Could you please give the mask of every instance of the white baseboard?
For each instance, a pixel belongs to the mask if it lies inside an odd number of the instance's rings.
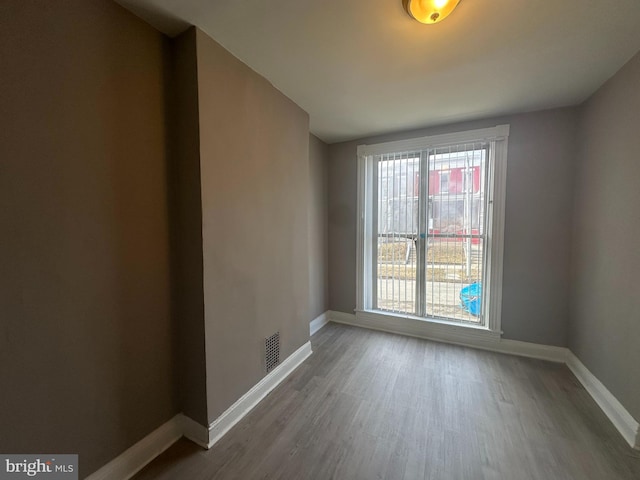
[[[208,433],[209,440],[207,448],[211,448],[226,433],[237,423],[265,397],[284,380],[306,359],[312,354],[311,343],[307,342],[298,349],[246,393],[222,414],[209,426]]]
[[[392,333],[396,333],[414,337],[467,346],[474,346],[478,348],[485,348],[498,342],[501,334],[481,328],[467,327],[446,322],[427,321],[415,318],[394,315],[382,314],[374,312],[357,311],[355,315],[355,325]]]
[[[330,312],[324,312],[310,322],[310,336],[314,335],[317,332],[322,328],[329,322],[329,318],[328,313]]]
[[[330,322],[341,323],[352,325],[355,325],[355,314],[351,314],[337,311],[333,311],[329,310],[327,313],[328,319]]]
[[[502,353],[531,358],[560,363],[566,363],[569,352],[568,348],[562,347],[505,339],[499,339],[501,340],[489,350]]]
[[[87,477],[86,480],[126,480],[131,478],[144,467],[179,439],[183,435],[181,419],[181,415],[177,415],[161,426],[101,468]]]
[[[614,396],[587,368],[571,351],[567,358],[567,364],[576,377],[631,447],[640,449],[640,425]]]
[[[329,320],[334,322],[371,329],[464,346],[520,356],[539,359],[561,363],[565,363],[568,350],[562,347],[550,346],[512,340],[501,339],[499,333],[479,328],[470,328],[447,323],[431,322],[404,317],[387,315],[370,312],[358,312],[354,315],[341,312],[328,311]]]
[[[209,449],[209,439],[208,428],[185,415],[181,415],[181,423],[184,437],[205,449]]]
[[[209,449],[222,438],[225,434],[245,416],[265,397],[284,380],[306,359],[312,354],[311,345],[308,341],[292,354],[246,393],[210,424],[208,428],[186,417],[183,422],[185,436],[204,448]]]

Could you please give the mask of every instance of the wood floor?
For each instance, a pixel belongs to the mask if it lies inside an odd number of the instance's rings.
[[[631,450],[565,365],[492,353],[329,323],[312,338],[314,354],[208,452],[183,438],[139,473],[135,479],[238,480],[269,479],[360,479],[579,480],[640,479],[640,452]]]

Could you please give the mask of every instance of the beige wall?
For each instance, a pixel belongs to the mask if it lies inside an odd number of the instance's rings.
[[[308,115],[269,83],[202,32],[196,29],[200,138],[204,291],[208,418],[210,423],[259,381],[264,375],[264,339],[279,330],[281,338],[281,357],[282,361],[306,342],[309,336],[308,197],[309,170],[308,165],[309,144]]]
[[[579,173],[575,201],[575,228],[573,238],[573,253],[572,310],[569,340],[570,348],[599,380],[608,388],[636,419],[640,421],[640,381],[638,375],[640,360],[640,300],[638,275],[640,271],[640,252],[637,245],[640,234],[640,88],[640,52],[584,104],[581,114],[578,168]]]
[[[0,451],[7,453],[79,453],[81,478],[97,469],[177,413],[172,384],[174,370],[170,318],[169,254],[163,70],[166,44],[162,35],[114,3],[100,0],[70,0],[63,2],[7,0],[0,3],[0,223],[2,227],[0,257]]]
[[[327,204],[328,199],[327,190],[328,146],[321,140],[310,133],[309,140],[309,265],[310,301],[310,311],[309,318],[310,322],[329,309],[328,299],[328,227]]]
[[[330,145],[329,178],[329,304],[331,310],[352,313],[355,307],[356,288],[356,224],[357,172],[356,149],[359,144],[374,143],[481,128],[504,124],[511,125],[508,149],[502,323],[505,338],[552,345],[565,346],[567,342],[567,325],[569,310],[570,239],[574,179],[577,112],[576,108],[566,108],[390,134]]]

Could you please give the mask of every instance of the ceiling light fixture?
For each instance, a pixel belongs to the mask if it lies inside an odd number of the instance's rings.
[[[424,24],[434,24],[439,22],[446,18],[456,8],[460,1],[461,0],[403,0],[403,4],[404,8],[409,15],[416,20]]]

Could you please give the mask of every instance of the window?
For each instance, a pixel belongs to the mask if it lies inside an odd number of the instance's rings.
[[[502,254],[508,125],[493,128],[358,147],[359,165],[358,284],[357,311],[369,312],[499,331],[502,271]]]

